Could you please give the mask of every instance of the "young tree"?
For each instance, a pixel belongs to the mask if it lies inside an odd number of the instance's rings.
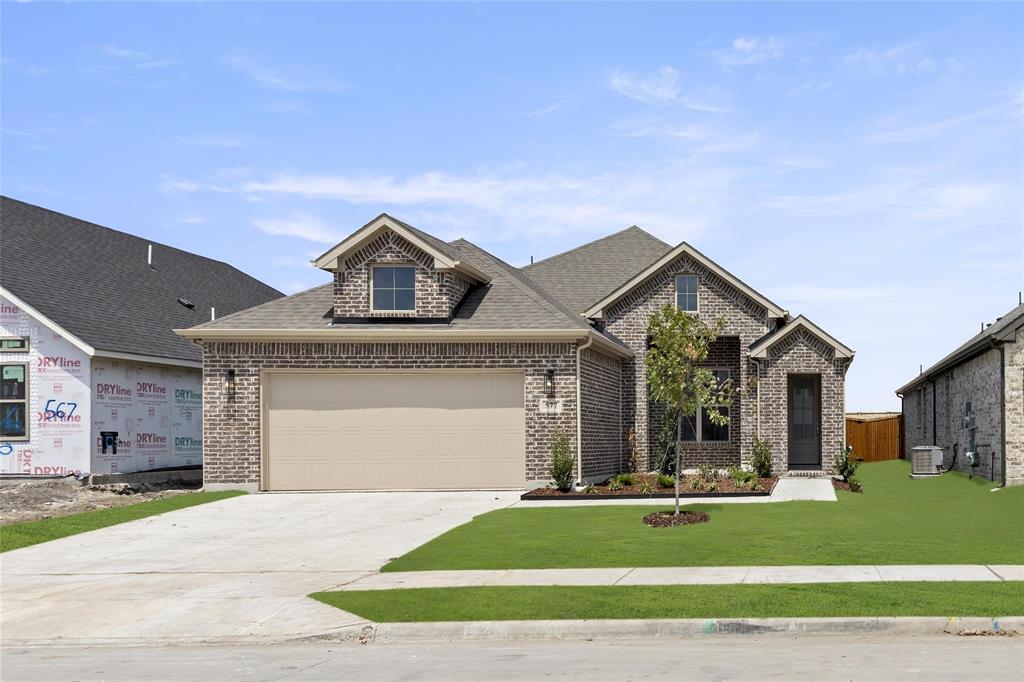
[[[696,418],[698,407],[703,407],[708,419],[717,426],[729,423],[728,409],[732,402],[732,381],[719,383],[713,371],[700,366],[706,361],[710,346],[724,327],[724,321],[720,319],[712,327],[694,315],[683,311],[671,304],[665,304],[649,320],[648,331],[651,342],[645,358],[648,384],[652,398],[676,409],[676,460],[675,515],[680,513],[681,440],[683,420]]]

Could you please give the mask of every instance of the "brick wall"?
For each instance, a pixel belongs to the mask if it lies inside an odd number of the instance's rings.
[[[456,273],[435,270],[433,257],[392,231],[386,230],[346,258],[342,270],[335,273],[335,316],[340,318],[393,317],[410,317],[434,319],[448,319],[472,283]],[[415,267],[416,309],[413,313],[403,311],[375,312],[370,309],[370,293],[371,267],[378,265],[409,265]]]
[[[761,370],[758,384],[761,406],[761,435],[772,447],[774,473],[788,472],[788,386],[790,374],[815,374],[820,376],[821,440],[822,473],[831,473],[838,457],[845,453],[845,373],[848,362],[835,356],[833,348],[805,330],[801,329],[792,333],[771,348]],[[756,427],[750,430],[756,433]]]
[[[903,397],[903,408],[905,431],[905,458],[910,458],[912,448],[919,445],[937,445],[944,449],[946,464],[950,464],[955,450],[957,455],[955,468],[960,471],[971,472],[966,453],[970,447],[970,433],[961,428],[969,400],[975,419],[975,449],[981,457],[974,474],[995,481],[1002,481],[1002,400],[998,388],[1000,384],[1000,352],[994,348],[966,362],[934,377],[934,388],[931,381],[925,381]],[[1019,331],[1016,340],[1005,345],[1003,353],[1005,380],[1007,482],[1011,484],[1024,483],[1024,341]],[[933,400],[936,426],[933,431]]]
[[[205,342],[204,347],[204,479],[207,484],[259,484],[260,461],[260,371],[279,368],[404,370],[417,369],[523,369],[526,418],[526,473],[528,481],[549,479],[550,453],[554,434],[559,428],[567,432],[575,454],[576,429],[575,378],[575,345],[567,343],[327,343]],[[547,368],[555,369],[556,393],[561,409],[556,413],[541,412]],[[229,368],[236,371],[236,394],[232,400],[224,394],[223,377]]]
[[[597,480],[619,472],[622,468],[623,456],[622,450],[624,435],[621,429],[621,410],[622,368],[619,360],[591,349],[583,350],[580,364],[581,384],[581,407],[583,476],[588,480]]]
[[[644,359],[646,351],[647,323],[654,311],[666,303],[675,303],[675,277],[680,274],[696,274],[699,278],[698,298],[699,316],[710,324],[721,318],[726,322],[722,337],[735,337],[739,349],[744,355],[751,344],[768,332],[769,320],[767,310],[685,253],[607,309],[605,315],[607,329],[632,348],[636,354],[634,358],[623,361],[623,429],[636,428],[637,448],[642,460],[652,467],[657,466],[661,454],[655,452],[661,420],[652,414],[648,397]],[[739,451],[744,458],[754,444],[752,428],[743,428],[743,424],[753,424],[756,414],[756,402],[748,398],[755,380],[750,364],[740,357],[729,364],[738,371],[734,378],[734,385],[739,392],[733,409],[739,421],[730,437],[738,440]],[[716,448],[708,453],[730,463],[735,461],[735,444],[731,443],[724,452]]]

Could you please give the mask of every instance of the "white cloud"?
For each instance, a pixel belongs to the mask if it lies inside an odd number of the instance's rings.
[[[867,134],[864,139],[871,142],[911,142],[932,137],[950,128],[981,119],[993,113],[992,109],[986,109],[940,120],[901,128],[884,128]]]
[[[276,236],[288,236],[318,243],[335,244],[341,241],[341,236],[326,226],[319,218],[304,212],[297,212],[285,219],[256,219],[252,221],[254,226],[265,233]]]
[[[149,53],[139,50],[107,43],[103,45],[99,48],[101,53],[107,57],[116,60],[131,62],[134,67],[142,69],[149,69],[166,68],[178,64],[175,60],[154,57]]]
[[[201,224],[205,222],[205,218],[197,213],[187,213],[179,218],[179,222],[185,224],[193,225],[197,224]]]
[[[717,50],[713,53],[718,62],[725,68],[752,65],[781,58],[784,54],[785,43],[774,37],[744,37],[740,36],[733,40],[729,48]]]
[[[350,88],[350,84],[321,73],[303,72],[294,69],[286,70],[270,67],[258,63],[250,57],[243,55],[232,55],[228,60],[229,64],[241,72],[259,86],[271,89],[298,92],[339,92]]]
[[[612,89],[622,95],[635,100],[650,104],[663,104],[675,101],[680,97],[680,73],[672,67],[666,65],[650,73],[642,75],[627,71],[616,70],[611,73],[609,84]]]
[[[862,47],[844,54],[843,61],[849,68],[866,72],[873,75],[878,76],[894,73],[901,75],[935,70],[940,64],[933,59],[919,54],[920,43],[904,43],[883,48],[878,46]],[[955,62],[949,61],[946,66],[954,66]]]

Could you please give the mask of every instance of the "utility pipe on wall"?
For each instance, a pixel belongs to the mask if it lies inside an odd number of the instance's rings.
[[[581,362],[582,352],[588,348],[593,344],[593,337],[588,336],[587,341],[583,344],[577,346],[576,355],[576,436],[578,485],[582,486],[583,482],[582,469],[582,450],[581,403]]]

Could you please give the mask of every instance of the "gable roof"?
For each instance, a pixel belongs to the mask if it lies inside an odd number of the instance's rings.
[[[213,260],[4,196],[0,198],[0,251],[4,262],[0,270],[0,285],[31,308],[98,352],[102,351],[192,362],[202,361],[200,349],[173,333],[173,329],[190,326],[209,319],[213,307],[218,315],[231,313],[282,296],[279,292],[226,263]],[[153,268],[147,264],[148,246],[152,245]],[[178,297],[194,304],[192,310],[177,302]]]
[[[800,314],[777,331],[761,338],[752,345],[749,352],[750,357],[766,357],[769,349],[796,331],[802,329],[807,331],[832,346],[835,351],[836,357],[852,359],[856,352],[843,344],[823,330],[804,316]]]
[[[788,312],[749,286],[686,242],[683,242],[665,253],[587,309],[582,313],[587,317],[600,317],[603,313],[603,309],[623,296],[681,256],[688,255],[719,276],[752,300],[766,308],[771,317],[786,317]]]
[[[390,230],[398,234],[435,259],[435,268],[445,270],[456,270],[476,281],[487,282],[487,276],[460,258],[459,253],[449,244],[385,213],[382,213],[348,237],[313,261],[315,267],[327,270],[339,270],[345,256],[361,247],[383,231]]]
[[[633,275],[670,250],[671,246],[636,226],[631,227],[524,267],[522,271],[577,312],[582,313]]]
[[[622,343],[596,331],[582,317],[517,269],[467,240],[461,239],[445,244],[447,251],[458,260],[479,271],[488,281],[470,288],[450,321],[396,320],[333,320],[334,290],[330,283],[190,328],[178,330],[179,334],[189,339],[248,338],[356,339],[454,339],[532,340],[555,339],[568,340],[592,337],[604,348],[623,355],[632,354]]]
[[[1024,328],[1024,304],[1020,304],[931,366],[903,386],[896,390],[896,394],[903,394],[938,373],[955,367],[992,348],[995,344],[1012,340],[1017,331]]]

